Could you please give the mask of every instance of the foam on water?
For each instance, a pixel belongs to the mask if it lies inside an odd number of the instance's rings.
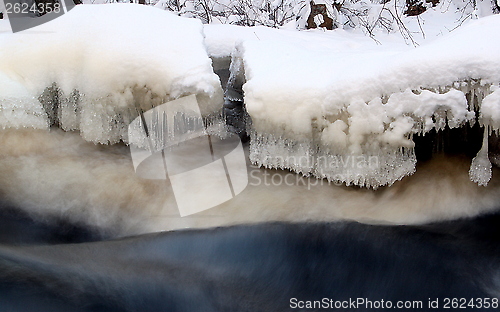
[[[129,148],[123,145],[102,146],[84,141],[78,133],[72,132],[24,129],[24,130],[0,130],[0,192],[4,201],[29,213],[33,217],[40,220],[60,219],[110,232],[116,235],[123,235],[191,227],[206,227],[270,221],[328,221],[349,219],[373,223],[413,224],[472,216],[496,209],[500,200],[500,183],[498,169],[494,168],[492,178],[487,187],[481,187],[470,181],[467,172],[471,159],[436,156],[432,161],[419,165],[416,174],[394,183],[391,187],[382,187],[376,190],[347,187],[313,177],[307,177],[284,170],[267,169],[248,166],[249,185],[242,193],[229,202],[192,216],[181,218],[170,185],[168,181],[143,179],[135,174]]]

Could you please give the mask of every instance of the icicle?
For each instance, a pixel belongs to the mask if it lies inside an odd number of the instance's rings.
[[[379,149],[370,149],[368,146],[362,154],[353,154],[346,150],[333,152],[324,146],[319,146],[306,139],[295,141],[269,134],[261,134],[251,131],[250,150],[250,160],[254,165],[277,169],[289,169],[305,176],[312,176],[330,181],[345,183],[347,186],[354,185],[376,189],[381,186],[390,185],[406,176],[415,173],[416,158],[413,148],[407,148],[384,146]]]
[[[75,130],[79,129],[80,118],[79,114],[80,110],[80,99],[82,96],[76,89],[68,96],[61,96],[59,106],[59,124],[61,128],[67,131]]]
[[[481,149],[476,156],[472,161],[471,166],[469,172],[469,176],[471,180],[481,186],[486,186],[490,180],[492,175],[492,165],[488,157],[488,127],[485,127],[483,137],[483,144]]]

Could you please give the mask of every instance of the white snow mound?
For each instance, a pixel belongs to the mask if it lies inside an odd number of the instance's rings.
[[[495,130],[500,129],[500,115],[498,111],[498,91],[491,95],[500,81],[500,16],[496,15],[476,20],[441,38],[428,42],[417,48],[407,49],[384,47],[348,46],[342,51],[321,42],[316,44],[285,35],[279,40],[248,40],[237,45],[232,65],[232,81],[243,79],[244,102],[251,121],[251,160],[256,164],[268,167],[291,169],[304,174],[369,187],[388,185],[414,172],[416,161],[413,146],[412,135],[416,133],[424,134],[432,129],[454,128],[476,120],[476,113],[481,113],[483,97],[487,101],[483,118]],[[471,177],[477,173],[471,166]],[[474,181],[490,179],[475,177]]]
[[[0,34],[0,127],[41,127],[56,123],[66,130],[79,130],[86,140],[103,143],[113,143],[122,140],[127,141],[127,125],[138,115],[138,108],[145,110],[186,95],[195,94],[205,117],[220,110],[223,100],[219,78],[214,74],[204,43],[203,26],[199,20],[182,18],[168,12],[142,5],[126,4],[109,4],[104,5],[80,5],[61,17],[35,28],[15,34],[5,32]],[[16,96],[12,95],[8,85],[16,85]],[[39,114],[42,107],[48,114]],[[19,118],[13,120],[9,118],[12,114]],[[26,106],[31,107],[31,111],[25,111]]]

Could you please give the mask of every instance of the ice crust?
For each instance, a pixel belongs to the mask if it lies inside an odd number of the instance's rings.
[[[145,111],[173,99],[192,94],[196,95],[204,116],[216,114],[222,106],[223,97],[219,79],[214,73],[204,44],[203,25],[199,20],[178,17],[173,14],[147,6],[131,4],[106,4],[102,5],[81,5],[55,20],[32,29],[14,34],[6,32],[0,34],[0,128],[13,127],[28,127],[43,128],[55,123],[65,130],[79,130],[85,140],[101,143],[113,143],[127,140],[127,126],[137,116],[139,110]],[[9,95],[6,85],[15,85],[16,96]]]

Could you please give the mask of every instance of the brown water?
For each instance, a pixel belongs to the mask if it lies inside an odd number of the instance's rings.
[[[190,227],[207,227],[267,221],[329,221],[347,219],[370,223],[415,224],[477,215],[500,207],[500,170],[494,169],[492,182],[486,187],[479,187],[468,178],[470,158],[436,156],[430,161],[419,165],[415,174],[397,182],[393,186],[372,190],[329,184],[325,181],[300,177],[287,171],[271,170],[249,167],[249,185],[242,193],[226,203],[192,216],[181,218],[168,181],[142,179],[135,174],[128,147],[122,145],[108,146],[97,145],[83,141],[78,133],[70,133],[54,129],[49,132],[40,130],[0,130],[0,195],[6,202],[27,212],[37,219],[47,220],[56,218],[111,231],[118,235],[125,235]]]

